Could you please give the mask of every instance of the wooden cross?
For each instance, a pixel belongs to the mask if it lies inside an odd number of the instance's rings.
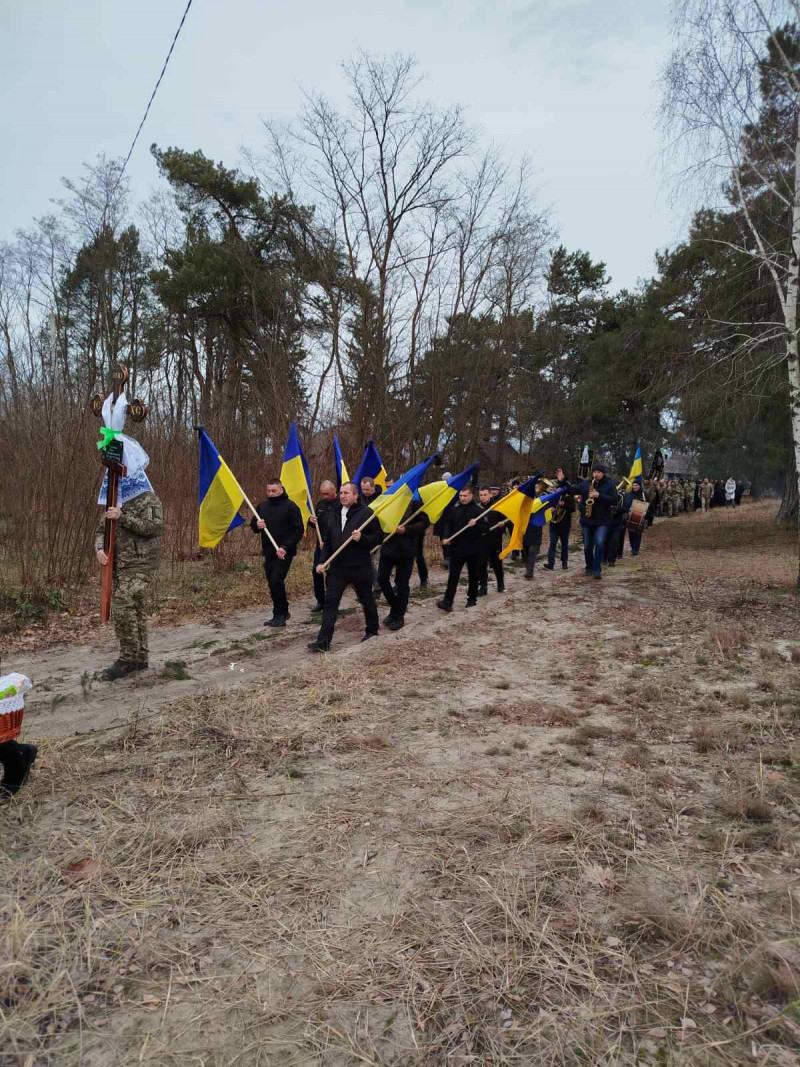
[[[107,564],[103,567],[101,575],[100,604],[100,617],[102,622],[109,622],[111,615],[116,520],[105,518],[103,550],[108,558]],[[123,443],[114,438],[101,451],[101,462],[108,472],[106,508],[117,507],[119,477],[126,476],[126,468],[122,465],[123,451]],[[115,404],[124,391],[129,375],[126,364],[119,364],[112,376],[112,391]],[[139,398],[135,398],[128,404],[128,414],[134,422],[141,422],[147,415],[148,408]],[[90,400],[90,410],[95,417],[101,418],[104,397],[96,393]]]

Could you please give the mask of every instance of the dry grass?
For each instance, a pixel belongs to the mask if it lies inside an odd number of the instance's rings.
[[[674,641],[675,654],[646,669],[657,696],[633,710],[603,705],[603,723],[584,722],[587,692],[558,685],[541,697],[542,663],[580,653],[588,636],[602,650],[602,629],[579,581],[568,582],[537,637],[538,662],[515,661],[515,686],[505,699],[494,683],[468,673],[475,662],[503,661],[530,615],[526,605],[495,610],[490,628],[454,628],[436,617],[431,632],[405,637],[401,658],[367,646],[356,659],[334,656],[269,674],[235,693],[195,695],[120,732],[43,744],[32,784],[0,811],[5,857],[0,885],[0,1067],[128,1067],[139,1062],[162,1067],[357,1067],[476,1067],[797,1064],[800,813],[793,704],[730,706],[747,678],[709,679],[694,661],[708,627],[724,625],[712,608],[699,624],[687,599],[669,593],[672,571],[660,570],[638,590],[656,589],[657,600],[630,607],[630,625],[645,648]],[[617,693],[630,663],[622,646],[611,656],[598,655],[597,691]],[[798,625],[782,603],[758,620],[777,637],[790,637]],[[768,660],[779,692],[797,688],[797,666]],[[578,618],[574,647],[548,631],[567,609]],[[710,686],[718,686],[726,719],[706,711]],[[418,664],[414,679],[425,699],[410,696],[408,663]]]

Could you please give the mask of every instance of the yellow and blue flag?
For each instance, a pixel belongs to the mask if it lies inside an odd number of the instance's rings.
[[[309,500],[312,489],[310,473],[305,455],[300,442],[295,421],[292,420],[284,453],[280,479],[287,495],[300,509],[305,530],[311,513],[310,509]]]
[[[226,463],[221,457],[206,431],[201,427],[199,431],[199,486],[198,490],[199,512],[199,546],[213,549],[226,533],[245,522],[238,512],[244,501],[244,493]]]
[[[420,500],[423,506],[421,510],[428,515],[431,523],[437,522],[444,512],[453,502],[461,489],[470,484],[473,475],[479,468],[480,464],[476,462],[472,464],[461,473],[446,480],[440,480],[418,488],[415,498]]]
[[[491,505],[491,510],[500,513],[513,521],[513,528],[509,542],[499,558],[503,559],[514,550],[521,550],[523,538],[532,514],[537,513],[559,498],[563,490],[559,490],[537,499],[536,487],[542,476],[538,474],[514,489],[507,495]]]
[[[387,474],[373,439],[371,437],[367,443],[362,460],[353,479],[356,485],[360,488],[361,478],[366,477],[371,477],[375,483],[385,490],[386,488]]]
[[[536,500],[531,511],[531,521],[538,526],[543,526],[551,521],[553,511],[552,510],[551,504],[558,500],[563,491],[562,489],[557,489],[552,493],[541,497]]]
[[[350,481],[349,475],[343,459],[338,437],[334,435],[333,440],[335,471],[337,490],[340,489],[342,484]]]
[[[641,486],[643,477],[643,468],[641,450],[641,446],[637,445],[635,455],[628,478],[628,482],[638,481]]]
[[[391,534],[400,523],[419,486],[420,481],[436,458],[435,454],[413,467],[399,478],[392,486],[377,497],[369,506],[374,511],[383,531]]]

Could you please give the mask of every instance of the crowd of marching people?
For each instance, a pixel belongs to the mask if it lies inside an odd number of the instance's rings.
[[[645,498],[650,505],[647,525],[651,525],[656,517],[672,517],[682,513],[704,512],[716,507],[730,507],[739,506],[745,489],[745,483],[730,477],[724,480],[702,479],[644,479]]]

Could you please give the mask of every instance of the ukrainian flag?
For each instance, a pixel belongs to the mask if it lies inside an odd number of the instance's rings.
[[[631,483],[636,480],[641,484],[643,477],[643,468],[641,450],[640,444],[636,449],[634,460],[627,480]]]
[[[537,499],[536,486],[542,477],[538,474],[514,489],[502,499],[491,505],[491,510],[499,513],[512,520],[513,528],[508,545],[500,555],[501,560],[515,550],[521,550],[523,538],[531,517],[543,509],[546,510],[550,504],[558,499],[564,490],[560,489]]]
[[[226,533],[245,522],[238,512],[244,501],[244,493],[230,470],[204,429],[199,427],[199,486],[198,490],[199,512],[199,546],[213,549]]]
[[[359,490],[362,477],[371,477],[384,491],[386,488],[387,474],[379,454],[372,438],[370,438],[367,443],[362,461],[353,479]]]
[[[413,467],[398,479],[392,486],[377,497],[369,506],[374,511],[384,533],[393,533],[401,521],[419,486],[420,481],[436,458],[435,454]]]
[[[479,463],[474,463],[460,473],[447,480],[440,480],[418,488],[416,496],[423,504],[422,511],[428,515],[431,523],[435,523],[455,499],[461,489],[470,484],[473,475],[479,468]]]
[[[291,421],[287,443],[284,452],[280,478],[283,486],[288,496],[300,509],[305,531],[310,513],[309,499],[312,489],[309,468],[299,438],[295,421]]]
[[[343,459],[338,437],[334,435],[333,440],[336,479],[337,489],[340,489],[343,483],[350,481],[349,475]]]

